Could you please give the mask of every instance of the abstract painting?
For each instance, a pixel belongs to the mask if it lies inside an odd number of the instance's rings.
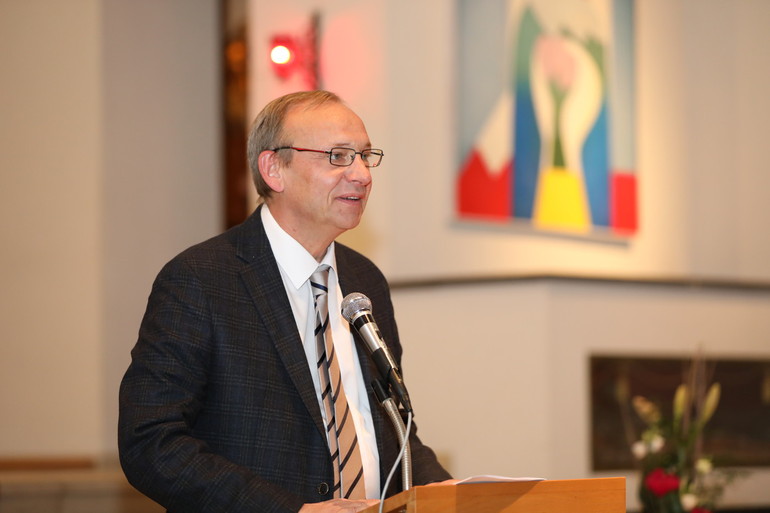
[[[456,183],[456,215],[463,220],[485,222],[526,224],[536,230],[577,235],[605,235],[615,238],[632,238],[638,227],[634,132],[634,99],[633,0],[501,0],[490,2],[460,2],[460,103],[468,99],[474,110],[460,108],[461,164]],[[503,31],[502,37],[491,37],[486,31]]]

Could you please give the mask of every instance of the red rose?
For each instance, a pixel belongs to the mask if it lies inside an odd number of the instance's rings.
[[[679,477],[675,474],[666,473],[662,468],[657,468],[646,475],[644,482],[647,488],[656,496],[661,497],[673,491],[677,491],[679,489],[680,483]]]

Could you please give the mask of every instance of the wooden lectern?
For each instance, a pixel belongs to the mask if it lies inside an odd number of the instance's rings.
[[[625,513],[625,477],[608,478],[481,483],[452,485],[418,486],[384,500],[383,513]],[[380,510],[379,505],[366,508],[363,513],[376,513]]]

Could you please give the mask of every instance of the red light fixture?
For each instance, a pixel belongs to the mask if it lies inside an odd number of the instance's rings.
[[[273,36],[270,47],[270,60],[275,74],[280,78],[285,80],[295,72],[302,60],[300,55],[298,55],[298,46],[292,37],[284,35]]]
[[[317,35],[321,17],[318,13],[314,13],[311,19],[310,26],[306,33],[300,36],[281,34],[273,36],[270,42],[269,51],[269,59],[275,75],[282,80],[286,80],[296,73],[302,74],[307,88],[312,90],[320,87],[320,81],[318,67],[318,40]]]

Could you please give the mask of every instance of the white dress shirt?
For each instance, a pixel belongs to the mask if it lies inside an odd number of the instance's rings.
[[[343,385],[353,417],[362,458],[367,498],[380,498],[379,457],[369,400],[350,326],[341,315],[342,292],[339,285],[334,242],[329,246],[322,261],[318,262],[304,247],[280,227],[265,203],[261,211],[261,218],[274,255],[277,262],[304,348],[316,392],[320,411],[325,422],[327,421],[321,397],[320,383],[316,365],[317,355],[314,332],[315,328],[314,304],[309,279],[320,264],[330,265],[328,306],[333,340],[342,376]]]

